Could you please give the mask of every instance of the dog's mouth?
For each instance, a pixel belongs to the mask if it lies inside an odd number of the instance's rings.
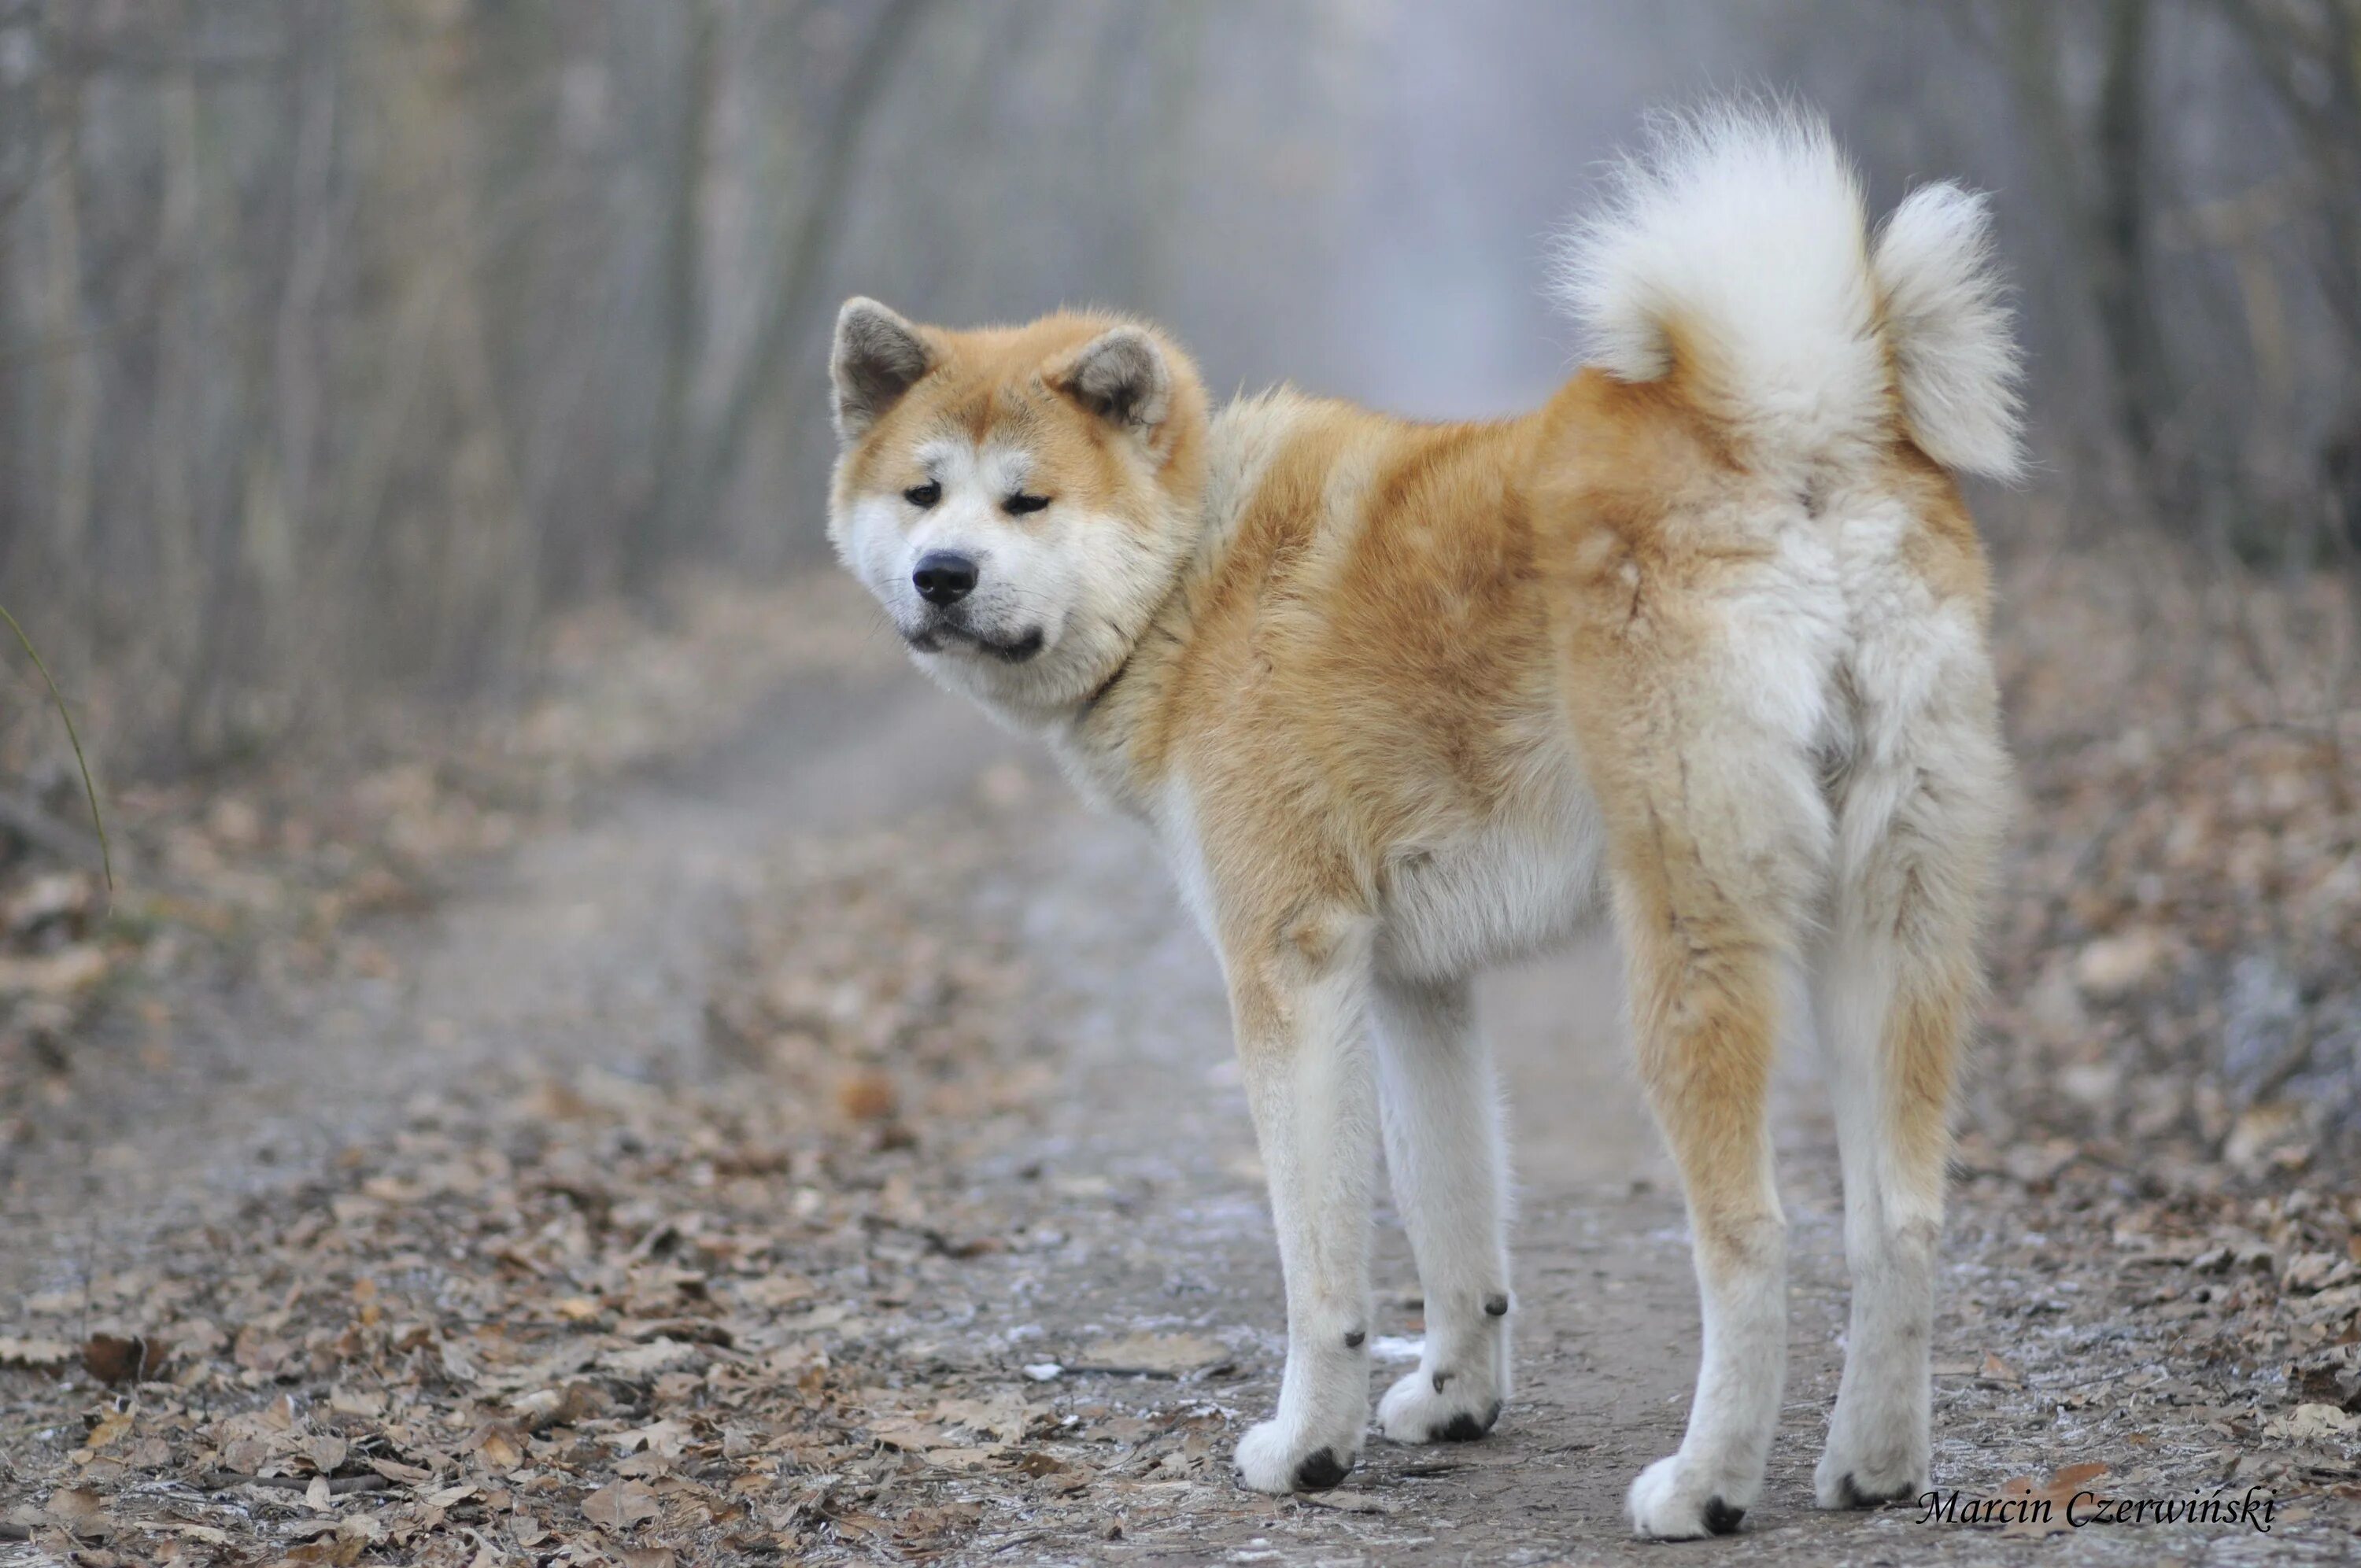
[[[924,652],[940,652],[950,646],[964,646],[1010,664],[1025,663],[1040,652],[1045,644],[1045,632],[1038,626],[1013,639],[996,639],[945,620],[939,620],[914,631],[904,631],[905,640],[912,648]]]

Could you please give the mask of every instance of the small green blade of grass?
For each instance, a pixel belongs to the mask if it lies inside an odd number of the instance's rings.
[[[114,889],[110,844],[86,758],[68,707],[55,681],[30,640],[14,616],[4,607],[0,607],[0,620],[5,620],[44,681],[63,722],[79,769],[100,845],[104,875],[110,899]]]

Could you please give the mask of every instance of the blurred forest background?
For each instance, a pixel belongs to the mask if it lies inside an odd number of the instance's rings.
[[[1224,389],[1284,379],[1431,418],[1526,407],[1566,371],[1579,346],[1541,298],[1552,233],[1647,109],[1738,88],[1823,105],[1885,209],[1916,179],[1955,175],[1993,192],[2031,356],[2035,480],[1977,499],[2004,568],[2003,635],[2035,851],[2065,857],[2011,932],[2026,958],[2116,942],[2049,992],[2053,1036],[2086,1039],[2087,1013],[2204,951],[2203,974],[2159,1002],[2173,1038],[2255,1061],[2250,1098],[2334,1058],[2337,1103],[2361,1103],[2361,1001],[2327,1025],[2281,1026],[2345,997],[2361,879],[2345,756],[2361,510],[2361,4],[2354,0],[1988,0],[1612,4],[1016,0],[0,0],[0,589],[74,702],[142,883],[201,902],[271,849],[299,855],[346,830],[306,827],[299,789],[338,757],[412,762],[346,803],[363,839],[464,776],[440,736],[454,714],[511,748],[572,743],[511,722],[571,668],[663,663],[644,639],[689,627],[697,648],[775,640],[794,614],[746,593],[824,566],[824,340],[835,303],[858,290],[921,318],[964,323],[1094,301],[1169,322]],[[81,869],[0,912],[30,968],[0,974],[13,995],[86,988],[99,973],[90,839],[69,751],[40,687],[14,651],[0,716],[0,857]],[[714,683],[693,648],[639,695],[642,750]],[[467,817],[409,846],[505,841],[478,793]],[[2190,1010],[2247,995],[2262,1043],[2240,1048],[2237,1019]],[[809,637],[863,636],[814,611]]]
[[[1789,0],[1752,6],[1296,3],[1121,5],[1089,0],[8,0],[0,15],[0,592],[90,712],[112,780],[213,765],[354,714],[354,700],[388,688],[452,697],[526,680],[549,610],[606,594],[646,594],[684,565],[773,573],[818,556],[827,444],[819,361],[833,304],[855,288],[929,320],[1025,316],[1066,300],[1105,302],[1170,321],[1223,386],[1288,378],[1429,416],[1492,412],[1531,401],[1565,366],[1572,345],[1539,299],[1547,234],[1645,107],[1732,85],[1790,91],[1827,107],[1886,203],[1915,178],[1954,173],[1993,192],[2033,352],[2041,480],[1985,508],[2004,535],[2146,533],[2202,544],[2224,566],[2298,571],[2350,558],[2361,510],[2361,16],[2350,0],[1958,0],[1920,6]]]
[[[1961,1103],[1941,1358],[1947,1484],[1995,1494],[2097,1456],[2138,1497],[2226,1485],[2335,1489],[2335,1561],[2361,1513],[2361,0],[0,0],[0,591],[73,705],[114,839],[111,894],[71,751],[39,675],[0,631],[0,1536],[57,1557],[116,1532],[128,1562],[235,1541],[246,1560],[471,1562],[566,1541],[580,1561],[828,1561],[1069,1541],[1195,1555],[1278,1536],[1328,1562],[1344,1538],[1436,1520],[1473,1562],[1543,1556],[1535,1531],[1611,1529],[1630,1470],[1676,1417],[1690,1291],[1670,1189],[1631,1178],[1651,1145],[1592,954],[1495,981],[1532,1249],[1660,1269],[1529,1327],[1547,1462],[1518,1482],[1495,1460],[1422,1494],[1372,1444],[1377,1513],[1271,1508],[1228,1486],[1229,1418],[1264,1408],[1281,1321],[1216,974],[1131,827],[1088,818],[980,718],[924,684],[825,548],[828,327],[848,292],[953,324],[1099,302],[1168,323],[1222,391],[1285,380],[1427,419],[1531,408],[1580,354],[1543,299],[1554,235],[1650,109],[1751,90],[1824,108],[1883,213],[1916,181],[1952,176],[1991,192],[2028,353],[2033,477],[1971,495],[1995,561],[1994,643],[2020,795],[1986,948],[1993,987]],[[1799,1299],[1839,1325],[1825,1160],[1795,1163]],[[1784,1562],[1861,1555],[1850,1522],[1827,1515]],[[1827,1356],[1801,1358],[1790,1410],[1835,1390]]]

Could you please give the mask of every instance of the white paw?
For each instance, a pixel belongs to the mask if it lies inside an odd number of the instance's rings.
[[[1436,1388],[1437,1373],[1423,1365],[1398,1380],[1381,1399],[1378,1414],[1378,1429],[1389,1441],[1408,1444],[1476,1440],[1488,1434],[1498,1418],[1502,1405],[1493,1376],[1442,1373],[1443,1387]]]
[[[1815,1490],[1817,1506],[1827,1509],[1863,1508],[1914,1499],[1929,1489],[1931,1469],[1928,1436],[1925,1425],[1910,1418],[1888,1422],[1854,1423],[1839,1408],[1827,1447],[1815,1470]],[[1864,1439],[1864,1428],[1878,1433],[1878,1440]]]
[[[1359,1437],[1322,1439],[1307,1431],[1290,1431],[1280,1420],[1258,1422],[1243,1436],[1235,1451],[1235,1464],[1242,1483],[1251,1489],[1270,1494],[1324,1490],[1337,1486],[1350,1471],[1359,1456]]]
[[[1716,1476],[1676,1453],[1652,1464],[1633,1481],[1626,1500],[1635,1535],[1647,1539],[1683,1540],[1734,1533],[1742,1519],[1753,1491]]]

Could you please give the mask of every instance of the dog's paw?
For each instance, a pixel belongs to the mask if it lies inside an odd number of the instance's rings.
[[[1922,1431],[1914,1441],[1905,1440],[1885,1444],[1885,1452],[1872,1452],[1872,1445],[1852,1441],[1839,1424],[1814,1472],[1816,1501],[1824,1509],[1866,1508],[1917,1498],[1930,1488],[1929,1441]]]
[[[1378,1414],[1378,1429],[1389,1441],[1406,1444],[1472,1441],[1487,1435],[1499,1417],[1502,1405],[1492,1378],[1433,1372],[1422,1366],[1396,1381],[1380,1402]]]
[[[1739,1529],[1752,1498],[1752,1487],[1742,1488],[1725,1477],[1716,1477],[1676,1453],[1649,1465],[1632,1483],[1626,1501],[1635,1535],[1645,1539],[1685,1540],[1733,1533]]]
[[[1255,1424],[1241,1439],[1235,1453],[1235,1465],[1242,1484],[1254,1490],[1272,1494],[1326,1490],[1340,1484],[1359,1458],[1358,1436],[1323,1439],[1308,1432],[1290,1431],[1283,1422],[1274,1420]]]

